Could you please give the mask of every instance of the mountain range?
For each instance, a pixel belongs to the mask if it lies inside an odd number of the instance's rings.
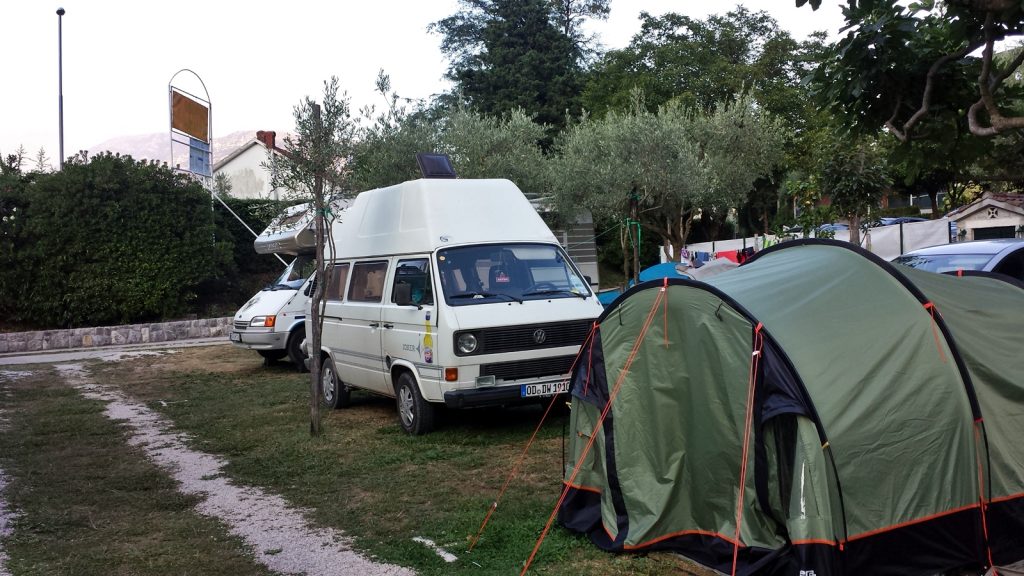
[[[170,160],[171,146],[169,133],[158,133],[123,136],[112,138],[97,144],[87,149],[90,155],[107,151],[131,156],[137,160],[155,160],[166,163]],[[257,130],[233,132],[223,136],[214,136],[212,144],[212,161],[214,165],[239,147],[256,138]],[[187,147],[176,143],[173,164],[187,166],[188,160]],[[278,147],[284,139],[283,131],[277,139]]]

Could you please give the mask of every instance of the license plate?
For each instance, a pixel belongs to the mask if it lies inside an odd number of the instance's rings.
[[[549,396],[555,394],[564,393],[568,392],[569,384],[567,380],[555,383],[531,384],[521,385],[521,397]]]
[[[231,332],[229,336],[231,342],[241,342],[241,337],[240,333],[235,332]]]

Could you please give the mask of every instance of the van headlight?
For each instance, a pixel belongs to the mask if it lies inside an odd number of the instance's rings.
[[[269,316],[257,316],[252,318],[250,322],[250,327],[274,327],[276,318],[273,314]]]
[[[477,349],[478,345],[478,341],[475,335],[468,332],[460,334],[457,338],[457,349],[460,354],[466,355],[474,353]]]

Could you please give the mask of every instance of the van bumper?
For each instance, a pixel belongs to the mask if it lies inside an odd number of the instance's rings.
[[[235,330],[230,333],[231,343],[239,347],[254,350],[281,350],[285,349],[288,333],[282,332],[252,332]]]
[[[485,388],[448,391],[444,393],[444,402],[447,407],[455,409],[504,405],[516,403],[528,402],[537,398],[522,398],[520,385],[500,386]]]

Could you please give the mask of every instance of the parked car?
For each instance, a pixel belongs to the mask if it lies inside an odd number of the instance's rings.
[[[929,221],[929,218],[917,217],[884,217],[879,219],[882,226],[890,225],[907,223],[924,222]]]
[[[826,224],[819,225],[816,229],[817,232],[830,232],[845,231],[849,230],[849,225],[844,223],[828,223]]]
[[[918,222],[924,222],[929,220],[928,218],[903,216],[905,217],[882,217],[877,219],[865,221],[862,226],[864,228],[871,228],[875,227]]]
[[[999,273],[1024,281],[1024,239],[992,239],[945,244],[916,250],[895,258],[892,262],[927,271],[941,273],[962,270],[987,271]]]

